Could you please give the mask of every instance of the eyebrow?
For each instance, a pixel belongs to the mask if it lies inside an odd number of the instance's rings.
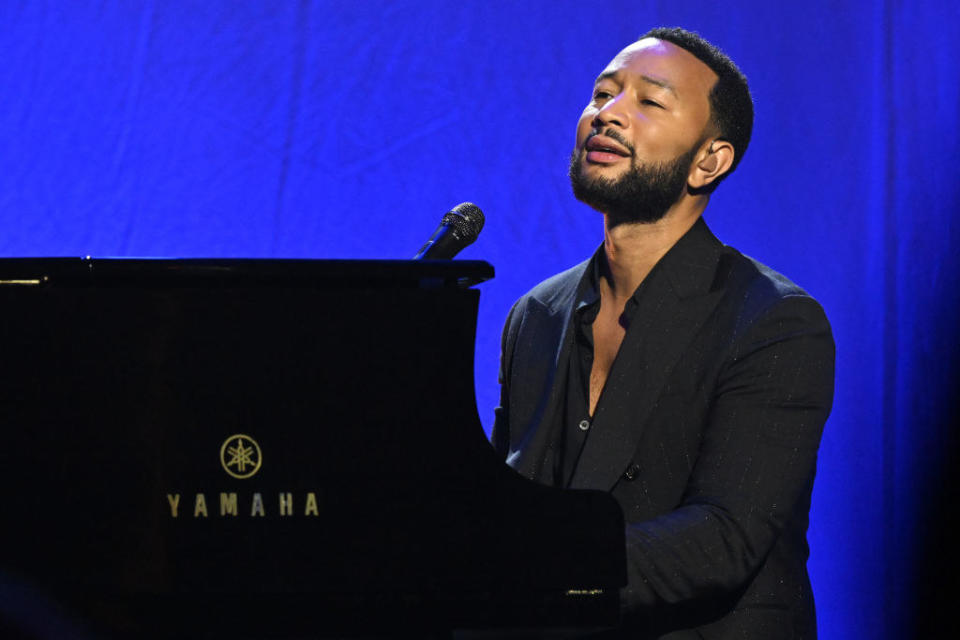
[[[641,74],[640,78],[645,81],[656,86],[667,90],[674,94],[675,97],[678,97],[675,87],[667,81],[661,78]],[[596,80],[595,85],[606,79],[609,79],[618,74],[620,71],[610,71],[602,73]]]

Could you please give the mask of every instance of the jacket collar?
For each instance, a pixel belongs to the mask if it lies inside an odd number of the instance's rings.
[[[714,235],[701,216],[694,224],[657,263],[638,290],[637,295],[647,282],[665,276],[680,299],[708,293],[712,285],[723,245]],[[590,259],[586,260],[562,275],[577,283],[575,287],[564,287],[552,288],[545,294],[535,297],[552,314],[570,311],[571,305],[584,289],[585,279],[598,277],[597,261],[602,258],[603,245],[601,244]]]
[[[667,253],[654,268],[664,271],[678,297],[682,299],[707,294],[713,288],[719,260],[724,246],[714,235],[701,216],[691,228]]]

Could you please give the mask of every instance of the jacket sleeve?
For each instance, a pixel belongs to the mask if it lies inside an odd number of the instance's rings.
[[[510,440],[509,405],[510,387],[510,375],[512,363],[513,346],[516,340],[517,330],[513,323],[519,324],[518,311],[521,301],[516,301],[507,316],[501,338],[501,344],[500,363],[498,373],[498,379],[500,387],[500,397],[499,404],[495,409],[495,418],[491,436],[491,442],[499,455],[505,460],[509,452]]]
[[[720,370],[699,449],[680,507],[654,519],[626,525],[629,586],[622,596],[627,613],[636,613],[652,606],[677,605],[723,597],[743,589],[760,567],[811,486],[821,433],[832,404],[834,373],[834,342],[823,309],[810,297],[799,295],[780,298],[746,327],[732,345]]]

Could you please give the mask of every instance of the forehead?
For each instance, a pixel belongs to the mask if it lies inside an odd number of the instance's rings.
[[[669,42],[653,38],[645,38],[629,45],[617,54],[602,72],[600,77],[619,75],[625,75],[666,84],[683,100],[706,99],[718,78],[716,74],[705,64],[688,51]]]

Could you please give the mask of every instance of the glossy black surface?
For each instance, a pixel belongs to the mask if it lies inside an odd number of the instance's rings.
[[[190,286],[201,287],[235,285],[249,286],[304,285],[315,284],[334,287],[355,286],[367,288],[420,286],[426,279],[428,284],[456,284],[460,286],[471,286],[494,277],[493,267],[484,261],[428,260],[318,260],[296,259],[211,259],[195,258],[173,259],[147,258],[88,258],[0,258],[0,280],[35,280],[44,285],[69,286]]]
[[[504,466],[487,443],[474,405],[473,344],[479,293],[457,284],[493,273],[486,263],[207,261],[0,261],[0,281],[37,273],[44,284],[0,284],[0,338],[4,360],[0,380],[0,500],[5,514],[0,536],[0,576],[12,585],[27,584],[98,637],[294,637],[500,626],[588,627],[615,622],[617,588],[624,583],[622,514],[609,494],[561,491],[532,484]],[[258,443],[262,465],[250,478],[231,477],[220,459],[225,440],[242,433]],[[564,595],[568,589],[605,589],[604,595]],[[169,504],[179,495],[177,518]],[[229,509],[221,516],[221,493]]]

